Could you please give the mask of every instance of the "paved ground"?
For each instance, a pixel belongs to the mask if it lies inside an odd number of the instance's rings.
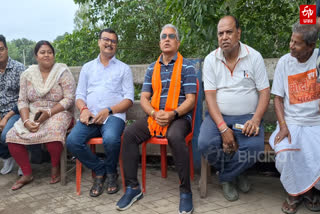
[[[110,195],[103,193],[99,198],[93,198],[89,196],[88,192],[91,186],[90,170],[85,170],[83,174],[82,191],[81,195],[77,196],[75,190],[75,172],[69,173],[67,186],[62,186],[59,184],[49,185],[50,164],[42,164],[40,165],[33,165],[35,180],[30,184],[17,191],[11,191],[10,189],[17,177],[17,168],[11,173],[7,175],[0,175],[0,214],[27,214],[31,213],[46,214],[56,214],[60,213],[71,214],[91,213],[126,214],[156,214],[160,213],[173,214],[177,214],[178,204],[179,204],[178,179],[176,174],[173,170],[169,170],[167,179],[162,179],[160,175],[160,170],[148,167],[147,171],[147,192],[144,198],[135,204],[127,211],[120,212],[114,209],[117,201],[123,193],[121,189],[116,195]],[[217,181],[217,177],[213,175],[212,182],[209,186],[208,197],[204,199],[199,198],[198,186],[199,176],[196,176],[195,180],[192,185],[195,209],[194,214],[235,214],[239,213],[254,214],[275,214],[282,213],[280,209],[282,202],[285,198],[285,193],[280,182],[278,177],[272,177],[252,175],[249,177],[253,185],[252,191],[246,194],[240,194],[240,199],[235,202],[228,202],[223,196]],[[301,205],[297,213],[312,213]]]

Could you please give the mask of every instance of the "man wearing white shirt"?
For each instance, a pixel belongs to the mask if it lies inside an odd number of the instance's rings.
[[[268,106],[270,94],[269,84],[265,66],[261,54],[252,48],[240,42],[241,31],[238,20],[232,16],[226,16],[220,19],[217,27],[219,48],[211,52],[205,59],[203,69],[204,88],[208,112],[201,126],[198,144],[199,150],[219,172],[219,180],[222,185],[224,197],[230,201],[236,201],[239,197],[235,183],[242,192],[249,192],[250,186],[244,174],[245,170],[252,166],[257,160],[264,147],[264,133],[261,121],[262,117]],[[240,124],[244,125],[243,130],[237,130],[232,127],[236,124]]]
[[[317,192],[320,190],[320,167],[318,163],[320,156],[320,146],[319,148],[320,137],[319,133],[320,127],[320,114],[319,110],[320,92],[320,83],[317,83],[316,60],[318,56],[318,49],[315,49],[319,30],[315,25],[303,25],[298,22],[293,25],[291,39],[289,45],[290,53],[286,54],[279,59],[275,70],[271,92],[274,96],[275,111],[278,121],[276,129],[272,134],[269,140],[269,143],[276,153],[276,157],[275,161],[277,169],[281,175],[280,180],[288,195],[287,199],[283,203],[281,208],[284,213],[295,213],[303,199],[305,207],[311,211],[320,211],[320,199]]]
[[[99,196],[103,191],[105,179],[107,179],[107,192],[110,194],[116,193],[119,189],[117,182],[117,167],[120,149],[120,141],[121,135],[125,126],[125,112],[132,106],[134,98],[134,91],[132,75],[130,67],[124,63],[116,59],[115,55],[117,47],[118,39],[116,32],[109,28],[101,31],[99,37],[98,44],[100,49],[100,53],[98,57],[84,65],[80,73],[76,95],[76,105],[80,112],[80,119],[72,130],[67,139],[66,144],[69,151],[87,167],[93,170],[96,175],[93,186],[90,191],[90,196],[95,197]],[[97,156],[90,151],[86,144],[89,139],[95,137],[102,137],[106,157],[104,161],[100,160]]]

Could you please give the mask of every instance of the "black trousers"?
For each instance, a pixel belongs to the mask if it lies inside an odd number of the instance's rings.
[[[137,174],[139,158],[139,145],[150,138],[151,136],[148,128],[147,117],[136,121],[125,129],[123,138],[122,153],[123,168],[124,172],[126,186],[137,187],[139,184],[137,177]],[[185,137],[190,133],[191,127],[190,121],[183,118],[179,118],[179,119],[172,121],[168,128],[166,136],[168,140],[168,143],[171,149],[176,168],[178,173],[181,184],[180,185],[180,193],[186,193],[191,192],[190,179],[190,169],[188,147],[186,146]]]

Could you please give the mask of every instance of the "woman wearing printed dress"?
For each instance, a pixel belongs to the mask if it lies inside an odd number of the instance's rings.
[[[35,55],[38,65],[33,65],[22,74],[20,80],[20,90],[18,102],[18,107],[21,115],[21,119],[17,121],[12,129],[8,132],[6,140],[11,154],[23,171],[23,176],[12,186],[11,190],[16,190],[33,181],[32,169],[30,164],[26,145],[41,144],[45,145],[50,154],[52,167],[50,185],[60,181],[60,158],[65,140],[67,130],[71,122],[73,116],[72,109],[74,103],[75,85],[75,81],[69,69],[65,64],[55,63],[55,51],[51,44],[47,41],[42,40],[37,43],[34,50]]]

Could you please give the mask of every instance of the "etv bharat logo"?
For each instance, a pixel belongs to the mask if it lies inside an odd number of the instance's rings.
[[[300,24],[316,24],[316,5],[300,5]]]

